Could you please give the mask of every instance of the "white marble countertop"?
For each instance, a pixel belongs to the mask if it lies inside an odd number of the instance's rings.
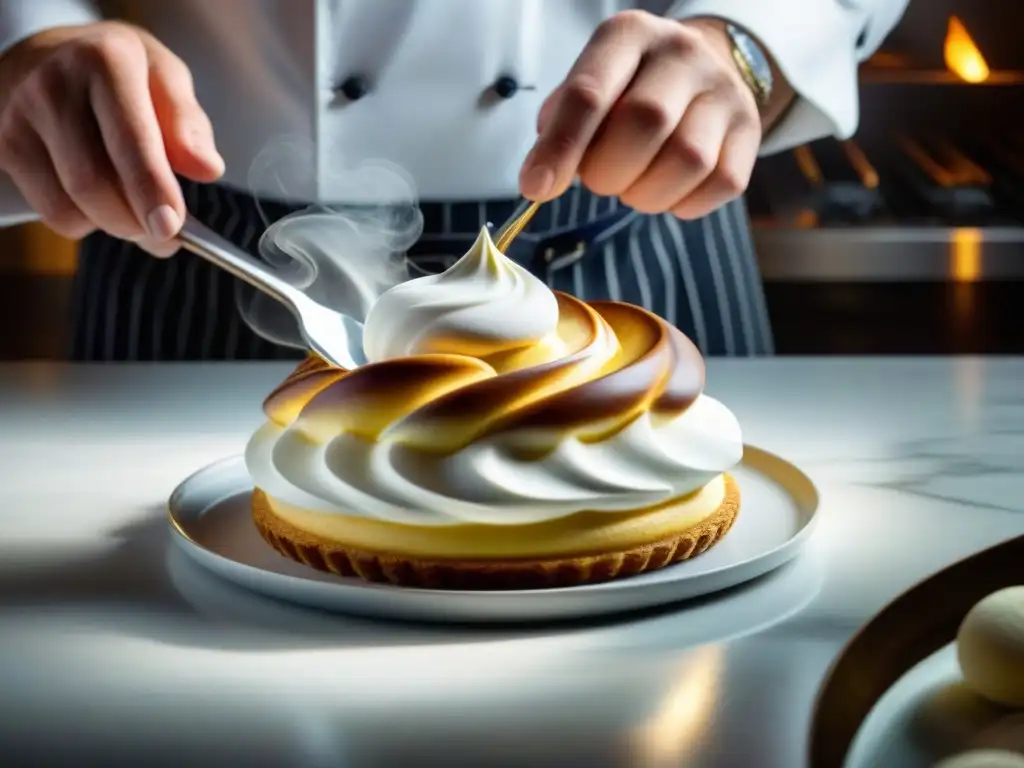
[[[266,766],[551,765],[799,768],[803,764],[809,713],[819,682],[843,642],[882,605],[912,583],[963,556],[1024,531],[1024,359],[778,359],[710,362],[707,388],[738,412],[749,442],[785,456],[809,473],[823,493],[822,520],[805,556],[764,580],[682,609],[611,623],[513,630],[461,630],[380,624],[281,606],[220,582],[168,547],[163,503],[186,474],[214,460],[240,452],[249,432],[261,421],[260,400],[289,370],[277,363],[82,367],[34,364],[0,366],[0,765]]]

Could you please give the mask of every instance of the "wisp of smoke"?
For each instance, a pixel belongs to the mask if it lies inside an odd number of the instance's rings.
[[[335,167],[328,185],[338,199],[361,202],[336,206],[314,205],[271,222],[262,206],[259,211],[267,228],[259,240],[259,255],[278,275],[319,303],[362,321],[379,294],[409,278],[404,254],[422,235],[423,220],[412,181],[400,168],[383,161],[365,161],[351,167]],[[304,139],[284,138],[265,148],[254,162],[249,175],[249,188],[263,190],[278,187],[282,199],[303,199],[317,173],[312,145]],[[237,294],[239,310],[246,323],[256,334],[276,344],[305,348],[294,318],[286,306],[241,282]]]

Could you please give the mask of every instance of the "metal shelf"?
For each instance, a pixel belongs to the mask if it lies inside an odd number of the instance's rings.
[[[922,227],[900,226],[830,227],[803,229],[754,225],[754,234],[760,267],[765,280],[793,282],[972,282],[1024,280],[1024,227]]]
[[[956,75],[944,69],[925,69],[865,66],[860,69],[859,78],[862,84],[948,85],[957,85],[975,87],[1024,85],[1024,71],[1012,70],[1003,70],[991,71],[988,78],[983,83],[968,83]]]

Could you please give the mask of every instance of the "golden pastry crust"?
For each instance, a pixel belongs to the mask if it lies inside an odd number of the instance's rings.
[[[316,569],[348,577],[358,577],[368,581],[417,588],[463,590],[519,590],[567,587],[607,581],[653,570],[699,555],[721,540],[732,526],[738,514],[740,503],[740,488],[731,476],[725,475],[725,499],[713,513],[699,522],[668,537],[626,549],[585,556],[530,560],[427,560],[354,548],[310,534],[275,515],[264,493],[256,488],[252,500],[253,519],[262,537],[281,554]]]

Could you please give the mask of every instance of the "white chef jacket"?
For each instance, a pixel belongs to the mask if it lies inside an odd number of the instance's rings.
[[[762,145],[765,154],[827,135],[850,136],[858,123],[857,64],[873,52],[902,15],[908,0],[423,0],[123,0],[119,3],[85,0],[0,0],[0,50],[47,27],[84,23],[103,18],[122,18],[148,28],[192,68],[199,100],[212,120],[219,148],[226,161],[225,183],[275,198],[282,195],[271,174],[249,174],[257,153],[285,135],[307,140],[314,149],[310,168],[284,195],[309,201],[359,202],[339,169],[370,159],[384,159],[409,173],[420,199],[453,201],[516,197],[519,167],[536,137],[536,116],[543,100],[560,82],[600,22],[622,9],[639,8],[669,17],[719,16],[730,20],[759,37],[799,96],[799,101]],[[366,96],[352,101],[338,91],[339,84],[356,75],[370,87]],[[502,75],[513,77],[521,87],[511,99],[495,98],[492,86]]]

